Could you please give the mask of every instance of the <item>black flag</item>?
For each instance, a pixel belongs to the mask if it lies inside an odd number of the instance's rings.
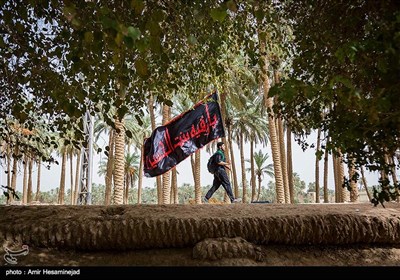
[[[151,136],[144,141],[144,150],[143,154],[144,160],[144,175],[147,177],[152,177],[160,175],[166,172],[175,166],[197,150],[213,140],[225,136],[223,124],[220,109],[218,102],[218,94],[214,92],[198,103],[191,109],[174,118],[164,126],[159,126],[152,132]]]

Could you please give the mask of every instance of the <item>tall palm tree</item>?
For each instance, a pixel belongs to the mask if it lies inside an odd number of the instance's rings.
[[[285,198],[285,203],[290,203],[290,197],[289,182],[287,168],[285,145],[284,134],[284,126],[283,117],[280,111],[276,114],[277,135],[279,142],[280,156],[282,172],[284,190]],[[275,85],[280,84],[279,61],[280,60],[272,58],[273,72],[274,77],[273,81]],[[274,98],[274,104],[279,104],[279,97],[277,94]]]
[[[284,203],[285,201],[283,178],[282,166],[281,165],[279,140],[275,123],[275,116],[273,112],[273,98],[269,96],[270,84],[269,69],[270,65],[270,61],[267,55],[267,50],[266,46],[267,42],[266,32],[262,32],[260,28],[263,24],[261,22],[257,22],[259,28],[258,33],[259,47],[261,55],[261,83],[260,92],[263,92],[264,100],[264,104],[268,111],[268,118],[269,132],[272,154],[274,166],[275,182],[276,193],[277,199],[277,203]]]

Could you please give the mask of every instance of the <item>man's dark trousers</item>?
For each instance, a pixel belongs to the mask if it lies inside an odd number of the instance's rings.
[[[231,185],[227,174],[224,167],[221,167],[223,166],[217,168],[216,172],[214,174],[213,186],[212,187],[207,193],[204,197],[208,200],[221,185],[223,186],[227,194],[231,201],[232,203],[234,199],[234,197],[232,191]]]

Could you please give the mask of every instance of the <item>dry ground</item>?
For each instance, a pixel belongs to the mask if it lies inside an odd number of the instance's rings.
[[[386,208],[366,204],[313,204],[291,205],[269,204],[193,205],[138,205],[116,206],[0,206],[0,239],[3,245],[0,251],[2,258],[6,253],[6,248],[13,251],[21,250],[23,244],[29,246],[29,254],[16,256],[19,265],[24,266],[201,266],[400,266],[400,205],[396,203],[385,203]],[[2,259],[1,264],[9,267],[13,266]]]

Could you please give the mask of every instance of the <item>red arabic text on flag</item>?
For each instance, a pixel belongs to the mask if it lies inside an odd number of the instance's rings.
[[[144,150],[143,154],[144,160],[144,175],[147,177],[152,177],[160,175],[166,172],[175,166],[197,150],[201,148],[213,140],[225,136],[223,124],[220,109],[218,102],[218,94],[214,92],[198,103],[191,109],[176,117],[165,125],[157,127],[152,133],[151,136],[144,141]]]

